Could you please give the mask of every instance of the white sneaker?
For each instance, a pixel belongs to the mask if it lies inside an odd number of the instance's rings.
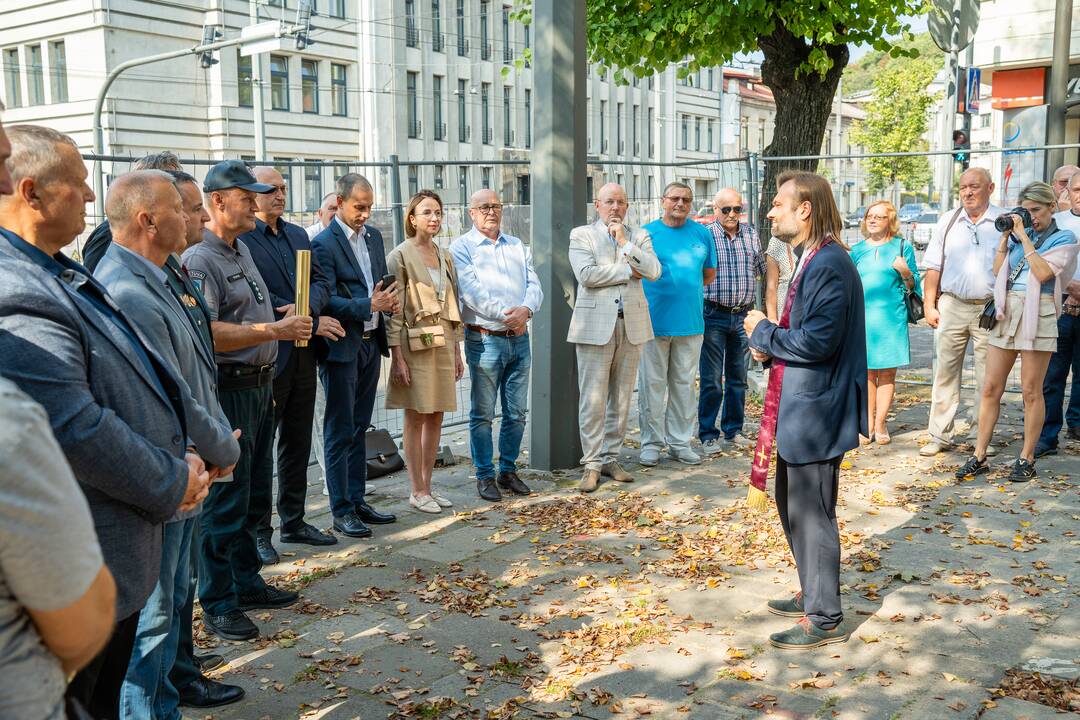
[[[689,448],[669,448],[669,455],[674,459],[684,464],[693,465],[701,464],[701,457],[695,452]]]
[[[741,448],[752,448],[756,446],[756,442],[747,437],[741,433],[737,433],[731,438],[726,441]]]
[[[430,497],[442,508],[449,508],[453,506],[452,502],[444,496],[435,492],[436,491],[431,491]]]
[[[716,455],[724,450],[724,441],[720,438],[715,438],[702,443],[702,449],[706,455]]]
[[[642,448],[639,457],[640,464],[649,467],[657,465],[659,463],[660,455],[658,450],[652,447]]]
[[[410,494],[409,502],[412,507],[422,512],[436,514],[441,513],[441,507],[430,495],[426,495],[418,497],[416,495]]]
[[[951,443],[941,442],[936,440],[932,440],[920,448],[920,455],[927,457],[934,456],[944,451],[950,450],[952,447]]]

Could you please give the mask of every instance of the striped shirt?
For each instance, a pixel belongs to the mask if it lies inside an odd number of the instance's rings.
[[[749,224],[740,222],[733,238],[729,238],[727,232],[718,221],[707,226],[711,233],[717,250],[717,273],[714,281],[705,288],[705,298],[712,302],[731,307],[754,304],[759,278],[765,275],[765,259],[756,230]]]

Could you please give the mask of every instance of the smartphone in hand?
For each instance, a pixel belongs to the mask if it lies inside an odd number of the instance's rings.
[[[395,282],[396,276],[392,274],[385,274],[380,280],[382,290],[386,290],[389,286]]]

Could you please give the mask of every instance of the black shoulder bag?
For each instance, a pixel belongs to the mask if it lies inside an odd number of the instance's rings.
[[[924,318],[924,309],[923,300],[915,285],[910,290],[901,277],[902,290],[903,288],[908,324],[916,324]],[[899,257],[906,262],[906,258],[904,254],[905,242],[902,236],[900,238],[900,252]]]

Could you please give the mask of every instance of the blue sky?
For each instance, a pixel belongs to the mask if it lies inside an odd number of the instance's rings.
[[[911,24],[912,32],[919,33],[927,31],[927,19],[926,15],[921,15],[912,17],[904,17],[903,19]],[[869,45],[852,45],[850,53],[850,61],[853,62],[862,56],[871,49]]]

